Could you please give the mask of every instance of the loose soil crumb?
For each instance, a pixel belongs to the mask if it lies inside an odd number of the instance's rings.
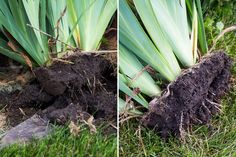
[[[20,93],[16,93],[13,97],[15,98],[11,106],[8,107],[8,114],[18,114],[24,117],[24,113],[18,109],[20,108],[24,111],[26,115],[33,115],[27,111],[29,108],[42,111],[38,113],[42,118],[48,119],[53,123],[64,124],[70,121],[75,121],[84,117],[80,115],[85,112],[89,115],[93,115],[97,121],[116,121],[116,95],[117,89],[116,76],[114,72],[114,69],[111,63],[101,55],[93,54],[82,54],[78,53],[63,59],[74,63],[73,64],[61,62],[56,62],[51,66],[47,68],[43,67],[36,68],[34,71],[36,79],[27,84]],[[18,125],[15,123],[11,125]]]
[[[163,138],[169,137],[169,135],[174,135],[183,138],[185,133],[192,125],[197,124],[206,124],[214,114],[221,112],[220,98],[228,91],[229,87],[230,72],[231,62],[230,58],[223,52],[217,52],[203,58],[201,62],[193,67],[186,70],[173,82],[168,86],[166,91],[161,97],[153,99],[150,103],[149,110],[142,118],[142,124],[150,128],[154,128],[154,130],[161,134]]]

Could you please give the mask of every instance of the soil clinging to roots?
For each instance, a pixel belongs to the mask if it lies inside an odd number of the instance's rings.
[[[112,65],[104,56],[92,54],[75,54],[63,59],[67,62],[55,62],[51,67],[40,67],[35,69],[34,72],[36,76],[36,80],[25,86],[23,90],[18,95],[11,108],[19,108],[30,107],[42,109],[42,111],[38,113],[42,118],[47,119],[53,123],[64,124],[70,121],[75,121],[79,119],[86,119],[90,115],[94,116],[95,120],[106,121],[112,121],[116,122],[116,94],[117,88],[116,83],[116,74]]]
[[[223,52],[216,52],[202,58],[201,62],[197,64],[191,68],[184,70],[180,76],[174,81],[168,85],[167,89],[163,95],[158,98],[154,98],[150,103],[149,110],[143,117],[141,121],[143,125],[147,127],[152,128],[157,132],[164,138],[170,137],[168,135],[173,135],[183,139],[185,133],[193,124],[204,124],[208,123],[212,116],[217,113],[221,112],[220,98],[229,90],[229,81],[231,74],[230,75],[231,59]]]

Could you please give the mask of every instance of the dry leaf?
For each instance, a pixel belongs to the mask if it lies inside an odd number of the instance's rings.
[[[12,42],[8,42],[8,46],[14,51],[20,53],[20,54],[23,58],[28,66],[30,67],[31,71],[32,71],[33,66],[31,61],[28,56],[21,52],[18,52],[16,47],[15,46]]]
[[[84,119],[85,124],[87,124],[89,126],[91,134],[92,133],[96,133],[97,131],[95,125],[93,125],[93,122],[94,118],[95,117],[91,116],[90,117],[86,122]]]
[[[10,48],[14,51],[17,52],[17,50],[13,43],[11,42],[9,42],[7,43]]]
[[[32,71],[33,67],[32,63],[28,56],[21,52],[22,53],[20,53],[23,58],[28,66],[30,67],[31,71]]]
[[[81,130],[80,131],[80,127],[78,127],[72,120],[69,125],[70,131],[70,133],[74,136],[78,136]]]

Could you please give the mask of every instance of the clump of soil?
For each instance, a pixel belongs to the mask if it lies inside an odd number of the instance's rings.
[[[93,54],[82,54],[79,52],[64,58],[65,62],[54,62],[52,66],[48,67],[41,67],[34,69],[36,79],[27,84],[20,93],[15,93],[14,95],[15,99],[10,107],[8,107],[9,113],[15,112],[21,108],[24,112],[24,108],[30,108],[43,110],[38,113],[41,117],[47,119],[53,123],[64,124],[71,120],[74,121],[81,117],[81,113],[87,113],[94,116],[97,121],[116,121],[116,104],[117,100],[116,95],[117,87],[116,78],[116,74],[112,65],[108,60],[101,55]]]
[[[230,78],[230,73],[231,61],[229,57],[223,52],[217,52],[203,58],[200,63],[196,64],[195,66],[184,71],[182,73],[175,81],[168,85],[167,89],[163,95],[159,98],[155,98],[150,102],[149,111],[143,116],[142,120],[142,124],[157,131],[164,138],[169,137],[169,135],[177,136],[181,138],[184,137],[184,132],[194,124],[206,124],[211,118],[215,114],[221,112],[220,98],[227,92]]]

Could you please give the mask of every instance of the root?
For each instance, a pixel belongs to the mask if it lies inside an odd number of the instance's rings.
[[[199,63],[191,68],[185,70],[176,80],[169,84],[166,91],[162,96],[158,98],[154,98],[149,104],[149,110],[143,117],[141,121],[144,126],[154,129],[158,133],[160,133],[162,137],[166,138],[170,135],[174,135],[183,139],[185,135],[186,130],[190,130],[188,128],[195,124],[206,124],[214,114],[221,112],[222,106],[217,103],[222,96],[229,90],[228,83],[229,85],[230,74],[231,60],[226,54],[222,52],[214,53],[207,56],[208,57],[203,57]]]
[[[224,36],[225,33],[231,32],[236,30],[236,25],[234,25],[232,26],[227,28],[222,31],[217,38],[213,41],[213,45],[209,51],[207,52],[210,53],[211,53],[215,47],[216,45],[216,44],[220,38]]]

